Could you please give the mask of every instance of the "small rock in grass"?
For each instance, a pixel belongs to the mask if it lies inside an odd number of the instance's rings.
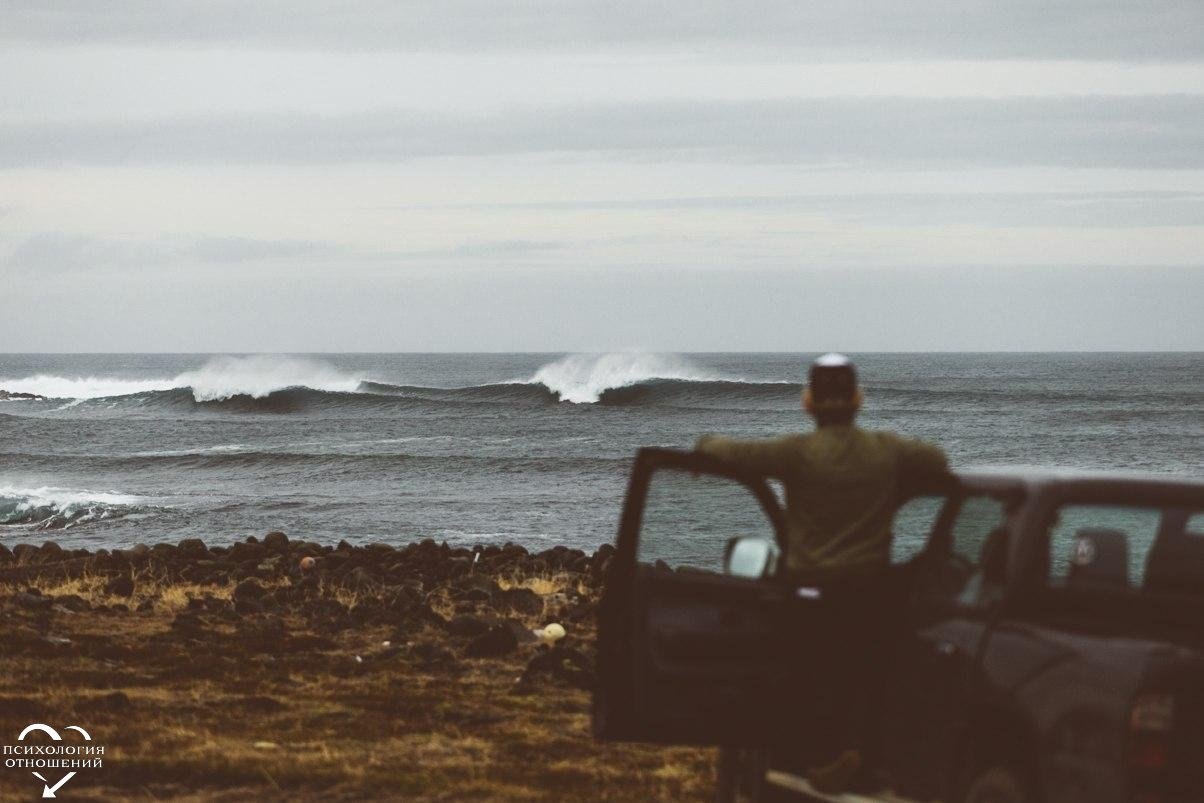
[[[131,576],[127,574],[121,574],[111,579],[105,586],[105,593],[109,595],[123,597],[129,597],[133,595],[135,588],[135,584]]]
[[[494,657],[504,655],[516,650],[518,646],[518,640],[514,632],[508,627],[504,625],[496,625],[471,640],[463,652],[468,657]]]
[[[234,589],[232,593],[233,600],[258,600],[262,598],[267,591],[261,584],[254,580],[250,579],[245,579],[239,583]]]
[[[53,599],[49,597],[36,593],[36,589],[21,592],[14,596],[14,601],[20,606],[36,610],[42,610],[50,608],[53,603]]]

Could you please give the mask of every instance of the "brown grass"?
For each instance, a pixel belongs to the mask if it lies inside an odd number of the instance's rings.
[[[82,771],[59,795],[69,800],[622,800],[702,800],[711,796],[713,754],[704,750],[596,743],[589,735],[589,694],[549,682],[529,694],[515,693],[529,651],[491,660],[458,660],[450,667],[428,665],[414,653],[375,658],[386,638],[416,642],[445,639],[440,630],[397,631],[387,626],[355,628],[332,634],[315,632],[296,612],[279,616],[285,630],[279,641],[256,641],[265,617],[207,621],[201,634],[182,634],[171,626],[176,614],[197,596],[229,597],[232,587],[172,583],[143,573],[133,599],[117,599],[103,593],[108,577],[90,575],[41,587],[46,594],[80,596],[94,605],[154,603],[147,613],[34,612],[13,604],[14,587],[0,589],[0,743],[12,743],[20,729],[32,722],[84,725],[107,748],[102,769]],[[41,786],[27,771],[0,766],[0,800],[34,800]],[[570,586],[569,578],[552,576],[503,579],[503,585],[554,594]],[[330,587],[323,592],[349,606],[361,601],[363,594]],[[579,642],[592,638],[592,630],[577,625],[569,634]],[[44,637],[70,638],[70,645],[54,645]]]

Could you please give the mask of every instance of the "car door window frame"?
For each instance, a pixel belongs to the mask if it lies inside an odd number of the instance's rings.
[[[757,500],[764,514],[772,527],[777,544],[784,556],[788,547],[786,535],[787,530],[784,512],[773,491],[764,477],[741,469],[730,462],[705,454],[658,448],[645,448],[639,450],[629,483],[616,542],[615,572],[612,576],[617,580],[635,571],[638,564],[638,547],[649,488],[659,470],[669,469],[723,477],[744,486]],[[771,578],[732,578],[744,582],[764,582]]]
[[[1005,580],[1000,584],[999,598],[988,602],[970,603],[961,599],[960,595],[950,596],[923,593],[923,587],[918,589],[922,606],[930,611],[980,618],[990,617],[1006,598],[1014,566],[1013,553],[1018,513],[1022,506],[1023,494],[1017,489],[963,484],[950,491],[945,505],[937,519],[928,547],[919,555],[928,571],[932,571],[939,561],[948,560],[954,551],[954,527],[967,499],[979,497],[991,498],[1001,503],[1004,511],[1003,526],[1007,531]],[[980,571],[982,566],[980,558],[975,568]],[[924,576],[919,582],[924,583]]]

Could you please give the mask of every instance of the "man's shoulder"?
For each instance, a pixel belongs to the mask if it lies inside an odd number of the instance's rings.
[[[860,429],[858,430],[865,438],[870,439],[883,446],[889,448],[899,448],[918,443],[924,443],[919,439],[904,435],[894,431],[888,430],[866,429]]]

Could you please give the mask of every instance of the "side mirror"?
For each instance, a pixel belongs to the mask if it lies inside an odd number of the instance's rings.
[[[748,578],[759,578],[772,574],[776,568],[780,551],[776,544],[760,537],[738,536],[728,540],[725,555],[724,566],[726,574]]]

